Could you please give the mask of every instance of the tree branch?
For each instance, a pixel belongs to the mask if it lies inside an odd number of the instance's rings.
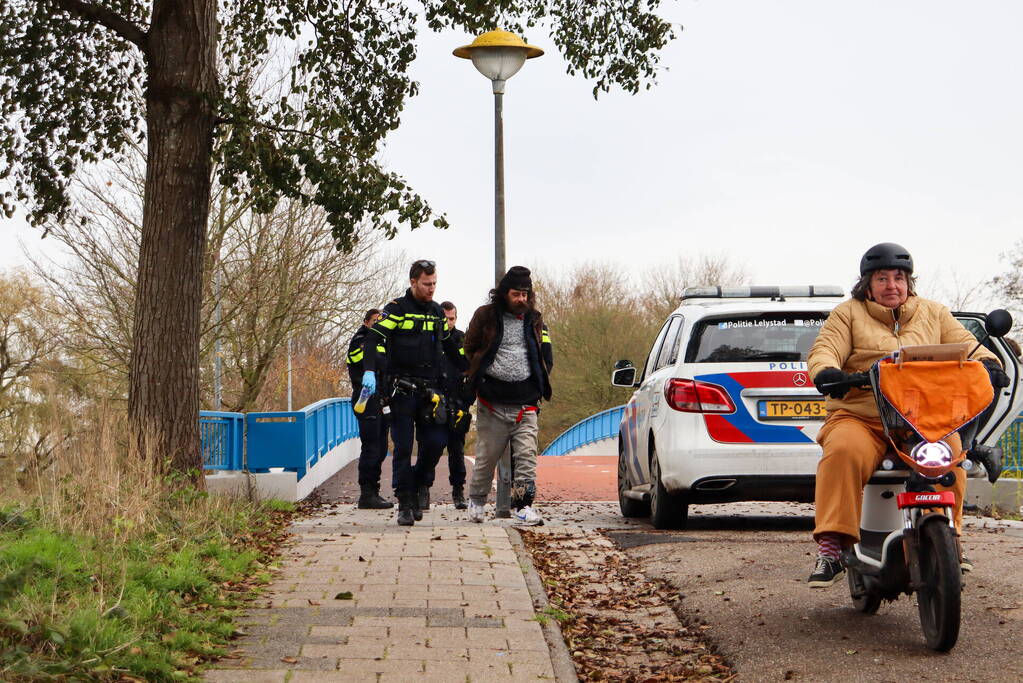
[[[146,51],[146,41],[147,33],[133,23],[107,7],[80,0],[51,0],[52,3],[72,14],[88,21],[99,24],[113,31],[118,35],[135,44],[144,52]]]

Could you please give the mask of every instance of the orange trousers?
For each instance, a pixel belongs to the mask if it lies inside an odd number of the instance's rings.
[[[842,534],[844,545],[858,542],[863,494],[863,488],[879,466],[890,446],[880,421],[867,419],[840,409],[828,416],[816,439],[823,449],[823,456],[818,465],[815,492],[815,521],[814,538],[825,532]],[[957,532],[961,532],[962,508],[966,485],[966,472],[958,467],[954,469],[956,481],[952,487],[935,486],[937,490],[949,489],[955,492],[956,504],[954,513]],[[946,440],[955,453],[961,448],[960,437],[956,434]]]

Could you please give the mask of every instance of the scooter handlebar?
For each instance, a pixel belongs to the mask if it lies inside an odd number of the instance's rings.
[[[871,382],[869,372],[849,373],[846,378],[835,382],[822,383],[818,389],[824,394],[828,394],[835,390],[856,388],[863,389],[871,389]]]

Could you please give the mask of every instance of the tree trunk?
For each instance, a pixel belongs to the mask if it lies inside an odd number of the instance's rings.
[[[217,37],[216,4],[213,0],[156,0],[147,41],[147,80],[146,87],[148,155],[129,385],[129,416],[133,440],[139,454],[202,481],[198,423],[199,397],[199,342],[203,260],[211,189],[211,164],[217,85],[215,54]]]

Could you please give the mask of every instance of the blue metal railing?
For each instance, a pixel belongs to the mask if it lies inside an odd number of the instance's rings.
[[[580,421],[553,440],[543,451],[541,455],[552,456],[564,455],[587,444],[617,436],[624,405],[605,410],[590,416]]]
[[[244,436],[244,425],[245,415],[241,413],[210,411],[200,411],[200,428],[202,457],[205,469],[214,470],[243,470]]]
[[[246,417],[248,434],[247,469],[252,472],[264,472],[273,467],[280,467],[297,473],[299,480],[323,456],[342,442],[358,437],[358,425],[349,398],[333,398],[316,402],[298,411],[249,413]]]
[[[1003,472],[1012,473],[1012,476],[1023,476],[1023,414],[1014,421],[1000,438],[999,443],[1003,451]]]

